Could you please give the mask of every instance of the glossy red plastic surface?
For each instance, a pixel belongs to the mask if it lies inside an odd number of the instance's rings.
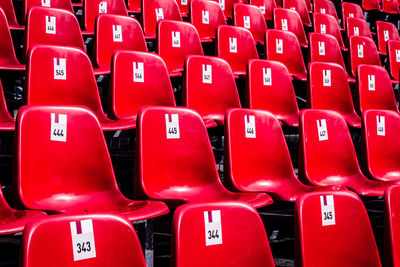
[[[182,101],[184,106],[188,107],[195,110],[199,113],[207,127],[223,126],[225,112],[227,108],[236,107],[241,107],[240,101],[236,85],[232,71],[229,65],[225,60],[216,57],[200,56],[188,56],[185,61],[184,83],[182,95],[183,97]],[[210,71],[210,80],[204,80],[205,71]]]
[[[20,26],[17,20],[13,2],[12,0],[0,0],[0,8],[2,9],[6,16],[9,28],[12,29],[24,30],[24,26]]]
[[[348,48],[345,48],[341,34],[340,30],[340,26],[338,22],[333,16],[325,14],[319,13],[315,13],[313,14],[314,24],[314,32],[319,33],[329,34],[335,37],[337,40],[341,49],[345,50]]]
[[[157,54],[132,51],[118,51],[114,54],[113,61],[113,65],[111,77],[110,99],[109,113],[118,118],[136,120],[137,113],[139,108],[146,105],[169,106],[176,106],[172,87],[165,63]],[[134,66],[138,66],[140,63],[143,64],[143,81],[135,81],[134,74]]]
[[[201,267],[205,266],[214,267],[240,267],[244,266],[261,267],[271,267],[275,266],[262,220],[256,210],[248,204],[237,201],[226,201],[220,202],[187,204],[178,208],[175,213],[173,219],[172,234],[172,262],[171,266],[189,267]],[[205,213],[212,214],[212,211],[219,211],[221,219],[221,230],[219,234],[222,239],[222,244],[207,246],[205,236]]]
[[[296,255],[295,262],[296,266],[326,266],[361,267],[380,267],[381,265],[377,247],[367,212],[362,202],[357,195],[349,191],[333,191],[322,194],[320,193],[312,193],[302,196],[296,203],[296,208],[295,224],[296,230],[295,235]],[[322,199],[328,196],[333,196],[335,224],[323,226],[322,223]]]
[[[41,7],[55,9],[60,9],[65,10],[69,12],[74,15],[74,11],[71,2],[71,0],[50,0],[46,1],[36,0],[24,0],[24,22],[26,18],[26,17],[32,7]]]
[[[308,42],[303,25],[301,21],[301,19],[299,15],[296,11],[288,9],[280,8],[275,8],[273,12],[274,14],[274,25],[276,30],[287,30],[295,34],[301,46],[306,47],[308,47]]]
[[[387,181],[400,180],[400,164],[399,160],[400,152],[400,145],[397,141],[397,137],[400,130],[400,115],[398,112],[387,110],[368,110],[363,113],[363,151],[362,155],[364,168],[365,172],[373,179]],[[377,131],[383,127],[383,133]]]
[[[400,201],[400,186],[394,186],[388,188],[385,192],[385,197],[384,201],[385,205],[385,213],[384,217],[385,221],[384,230],[384,266],[392,267],[400,265],[400,241],[400,233],[399,229],[400,221],[400,209],[399,205]]]
[[[228,191],[222,184],[219,178],[210,142],[206,128],[200,116],[195,111],[185,108],[155,107],[140,108],[138,115],[138,123],[136,141],[136,154],[134,188],[135,194],[147,196],[152,199],[161,199],[167,202],[172,207],[189,202],[201,202],[221,200],[241,200],[249,202],[257,208],[271,204],[273,200],[269,195],[262,193],[236,193]],[[179,138],[167,138],[166,120],[171,121],[172,115],[177,116],[179,131]]]
[[[96,213],[90,214],[61,215],[48,217],[46,219],[36,220],[29,223],[22,236],[21,262],[20,266],[33,267],[57,266],[61,267],[74,266],[133,266],[144,267],[146,266],[140,242],[132,225],[125,218],[114,213]],[[72,224],[79,224],[84,230],[82,221],[91,220],[93,228],[94,242],[89,249],[94,249],[96,256],[92,258],[74,261],[74,251],[79,248],[73,245],[73,241],[71,231]]]
[[[190,1],[191,8],[190,6],[190,20],[193,25],[197,30],[201,41],[211,41],[216,39],[216,30],[219,25],[226,25],[225,17],[221,7],[219,4],[213,1],[195,0]],[[203,12],[208,12],[208,20],[203,21]]]
[[[145,36],[151,38],[155,38],[157,26],[158,19],[157,12],[162,19],[169,20],[182,21],[181,14],[178,5],[175,0],[142,0],[142,24]]]
[[[247,107],[254,109],[259,109],[268,111],[274,114],[283,124],[294,127],[298,127],[299,123],[299,110],[294,89],[290,75],[286,67],[281,62],[266,60],[250,60],[248,64],[247,77],[247,88],[246,97]],[[264,81],[264,72],[268,73],[269,70],[271,77],[269,83]]]
[[[342,23],[344,27],[346,23],[348,17],[364,19],[364,15],[361,7],[357,4],[349,2],[343,2],[341,3],[342,9]]]
[[[15,127],[15,121],[13,117],[10,114],[8,110],[4,94],[4,90],[1,81],[0,82],[0,131],[14,131]]]
[[[381,1],[382,0],[362,0],[362,6],[363,10],[370,11],[372,10],[377,11],[381,11],[380,5]]]
[[[372,39],[372,35],[368,24],[364,19],[357,18],[353,18],[349,17],[346,21],[347,25],[346,26],[346,31],[348,40],[349,40],[351,36],[360,36],[367,37],[371,39]]]
[[[268,30],[266,34],[266,44],[265,46],[267,58],[269,60],[273,60],[278,61],[284,64],[287,68],[289,72],[295,79],[303,81],[307,81],[307,74],[301,50],[300,45],[296,37],[293,33],[287,31],[273,30]],[[279,49],[278,42],[282,43],[282,49],[280,54]]]
[[[234,22],[235,26],[243,27],[249,29],[252,34],[255,41],[260,44],[264,45],[265,35],[265,31],[267,30],[267,26],[263,15],[259,7],[254,6],[252,5],[239,3],[234,5]],[[249,20],[249,25],[245,24],[245,20]]]
[[[314,13],[319,13],[333,16],[336,20],[338,23],[339,21],[338,16],[335,5],[332,1],[328,0],[314,0]],[[314,22],[315,24],[315,19]]]
[[[352,36],[350,39],[350,57],[351,69],[353,76],[356,76],[357,67],[362,64],[375,65],[381,66],[381,62],[379,56],[377,48],[373,40],[367,37],[356,36]],[[361,57],[360,51],[362,51],[362,55]],[[362,46],[362,50],[360,49]]]
[[[127,1],[128,9],[128,13],[141,13],[141,1],[139,0],[129,0]]]
[[[392,78],[398,81],[399,80],[400,66],[400,40],[398,41],[393,40],[389,40],[387,45],[388,51],[388,57],[390,74]]]
[[[246,75],[246,67],[249,59],[258,59],[258,54],[254,40],[252,35],[250,31],[244,28],[232,26],[223,25],[218,27],[217,34],[217,56],[227,61],[231,67],[234,74],[239,75]],[[236,50],[231,50],[231,42],[236,39]]]
[[[134,128],[136,124],[134,120],[112,120],[106,117],[102,108],[98,89],[89,57],[83,51],[73,48],[55,46],[39,45],[35,45],[30,51],[28,56],[29,60],[26,74],[25,103],[36,105],[82,105],[91,109],[96,115],[102,126],[102,130],[120,130]],[[56,70],[57,63],[61,66],[61,59],[65,59],[65,74],[56,76],[66,79],[57,79],[53,78],[63,69]]]
[[[279,122],[272,114],[266,111],[245,109],[229,109],[226,114],[225,141],[225,148],[224,167],[225,173],[224,177],[238,190],[246,192],[266,192],[270,194],[278,200],[295,202],[298,197],[304,193],[332,189],[332,187],[326,187],[308,186],[301,183],[297,178],[294,171],[284,135]],[[254,138],[247,138],[246,135],[247,128],[245,123],[249,120],[250,116],[254,116]]]
[[[396,100],[391,81],[389,75],[385,69],[381,66],[363,65],[358,66],[357,81],[358,85],[359,105],[361,113],[366,110],[373,109],[380,109],[398,111]],[[369,81],[373,78],[373,82]]]
[[[235,3],[244,2],[241,0],[210,0],[217,2],[221,7],[224,13],[226,20],[231,19],[232,19],[233,11],[233,6]]]
[[[339,65],[331,63],[326,63],[314,62],[309,64],[309,87],[308,98],[310,106],[313,109],[333,110],[339,112],[343,117],[349,126],[359,128],[361,128],[361,118],[356,113],[354,107],[350,88],[347,79],[346,71]]]
[[[258,7],[262,10],[265,20],[271,21],[272,19],[272,13],[274,8],[277,7],[275,1],[263,0],[250,0],[249,2],[250,4]]]
[[[393,14],[399,14],[399,5],[397,1],[398,0],[382,0],[382,11],[386,13]]]
[[[111,161],[100,124],[93,113],[86,108],[73,106],[59,107],[33,105],[22,107],[19,111],[17,119],[17,134],[16,138],[17,146],[15,154],[16,160],[16,168],[14,180],[18,194],[18,201],[27,208],[45,210],[51,213],[87,212],[104,211],[113,211],[121,213],[131,221],[147,219],[168,213],[168,208],[164,203],[156,201],[135,201],[125,198],[119,190],[115,178]],[[66,115],[66,130],[60,134],[65,134],[65,141],[50,140],[54,134],[52,127],[52,114],[59,114],[55,117],[54,124],[60,115]]]
[[[191,23],[166,20],[161,20],[157,26],[157,30],[156,51],[164,61],[167,67],[170,76],[181,76],[182,74],[185,58],[190,55],[204,55],[203,50],[198,33],[195,27]],[[179,44],[174,44],[177,40]]]
[[[309,50],[311,62],[316,62],[335,63],[341,66],[345,70],[346,68],[339,44],[334,36],[328,34],[314,33],[310,33],[309,37],[310,39],[310,45]]]
[[[387,44],[389,40],[391,40],[400,41],[400,37],[397,28],[393,23],[381,21],[376,21],[377,33],[378,44],[378,48],[381,53],[386,54],[387,52]]]
[[[95,21],[97,16],[102,13],[112,14],[119,15],[128,16],[126,6],[124,0],[83,0],[83,24],[84,28],[88,34],[93,34],[95,27]]]
[[[33,44],[44,44],[62,46],[75,47],[85,52],[85,46],[78,21],[74,14],[65,10],[42,7],[33,7],[28,11],[25,39],[25,56]],[[55,33],[51,32],[47,33],[48,20],[54,18],[55,29]]]
[[[283,0],[283,8],[288,9],[290,9],[296,11],[300,16],[301,20],[303,24],[309,27],[313,26],[312,25],[308,10],[306,1],[304,0]]]
[[[147,52],[147,48],[142,29],[139,23],[136,19],[126,16],[106,14],[102,14],[98,16],[97,15],[95,33],[95,45],[94,43],[96,62],[98,67],[103,68],[110,68],[114,51],[119,50],[130,50]],[[114,29],[118,29],[120,26],[120,31],[121,37],[119,38],[114,38]]]
[[[182,16],[183,17],[187,17],[189,12],[189,7],[190,1],[184,0],[174,0],[177,2],[180,12]]]
[[[322,110],[302,110],[300,116],[300,121],[299,162],[299,177],[305,182],[315,185],[343,185],[348,187],[360,195],[365,196],[382,196],[385,188],[393,184],[392,182],[374,181],[367,179],[362,173],[358,164],[356,154],[348,128],[342,116],[338,113],[334,111]],[[318,126],[322,126],[323,120],[326,122],[326,128],[325,135],[328,139],[319,141],[320,134],[324,129],[318,130]]]

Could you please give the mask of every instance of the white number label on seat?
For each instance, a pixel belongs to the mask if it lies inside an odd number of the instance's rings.
[[[358,51],[358,56],[359,58],[363,58],[364,56],[363,50],[365,50],[363,48],[364,46],[360,44],[357,45]]]
[[[385,136],[385,117],[383,116],[378,116],[377,114],[376,118],[377,122],[377,135],[380,136]]]
[[[209,11],[203,10],[202,13],[202,23],[205,24],[209,24]]]
[[[325,8],[320,8],[320,13],[325,14],[326,12]]]
[[[293,7],[288,8],[294,11],[296,11],[296,9],[297,8]]]
[[[353,29],[354,33],[353,32],[354,36],[359,36],[359,28],[358,27],[354,27]]]
[[[388,30],[384,30],[384,40],[385,42],[389,40],[389,31]]]
[[[144,63],[142,62],[133,62],[133,82],[144,82]]]
[[[400,50],[396,49],[395,51],[396,55],[396,62],[400,62]]]
[[[335,224],[335,211],[333,195],[323,195],[325,196],[320,196],[321,210],[322,222],[322,226],[336,225]]]
[[[322,34],[326,34],[326,25],[325,24],[321,24],[320,26],[320,30]]]
[[[328,139],[328,135],[326,121],[325,119],[320,119],[322,120],[317,120],[318,134],[319,141],[329,140]]]
[[[354,14],[353,13],[349,13],[349,17],[352,18],[354,17]]]
[[[263,5],[264,6],[259,6],[260,9],[263,15],[265,14],[265,6]]]
[[[243,16],[244,23],[244,27],[248,29],[250,29],[250,16]]]
[[[99,5],[99,13],[107,13],[107,2],[103,1],[104,2],[100,2]]]
[[[77,261],[85,259],[94,258],[96,257],[95,243],[93,229],[93,224],[91,219],[86,219],[88,220],[74,221],[70,222],[70,226],[72,239],[74,261]]]
[[[67,115],[65,114],[61,114],[51,113],[51,127],[50,140],[53,141],[57,141],[66,142],[67,132]]]
[[[331,70],[323,70],[323,86],[327,86],[325,87],[331,86]]]
[[[245,130],[245,137],[248,138],[256,138],[256,133],[255,120],[255,116],[251,115],[246,115],[244,116]]]
[[[41,0],[41,6],[44,7],[51,7],[51,3],[50,0]]]
[[[375,75],[368,75],[368,90],[373,91],[375,91]]]
[[[281,54],[283,53],[283,40],[281,39],[276,39],[276,53]]]
[[[225,0],[219,0],[219,5],[220,5],[222,10],[224,11],[225,9]]]
[[[210,65],[202,64],[202,79],[203,83],[206,83],[211,84],[212,82],[212,65]]]
[[[113,33],[113,41],[116,42],[121,42],[123,41],[122,36],[122,26],[120,25],[112,25]]]
[[[188,4],[187,0],[181,0],[181,5],[187,5]]]
[[[206,246],[222,244],[222,235],[221,218],[221,214],[220,210],[213,210],[211,211],[204,211],[205,234]]]
[[[237,38],[231,37],[229,37],[229,48],[231,53],[237,53]]]
[[[263,85],[271,86],[272,85],[272,81],[271,68],[263,68]]]
[[[56,17],[52,16],[45,16],[46,22],[46,34],[56,34]]]
[[[287,19],[281,19],[281,24],[282,30],[288,31],[286,30],[288,30],[288,26]]]
[[[157,8],[155,9],[156,17],[157,21],[161,19],[164,19],[163,9],[161,8]]]
[[[178,49],[181,45],[180,40],[180,32],[176,32],[172,31],[171,34],[172,32],[172,47],[178,47]]]
[[[325,55],[325,42],[318,42],[319,51],[319,55],[321,55],[321,56]]]
[[[180,137],[179,123],[179,119],[178,114],[165,114],[166,130],[167,135],[167,139],[179,139]]]
[[[66,80],[66,59],[64,58],[53,58],[54,68],[54,79],[57,80]]]

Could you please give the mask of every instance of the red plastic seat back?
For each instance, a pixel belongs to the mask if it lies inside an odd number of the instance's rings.
[[[249,60],[247,78],[247,104],[249,108],[266,110],[272,113],[279,118],[286,115],[298,114],[299,111],[294,89],[290,75],[286,67],[281,62],[266,60]]]
[[[88,107],[93,111],[99,119],[103,119],[105,116],[102,110],[99,93],[90,60],[86,54],[82,51],[74,48],[42,45],[36,45],[30,51],[28,55],[28,66],[26,74],[26,82],[25,103],[29,105],[82,105]]]
[[[273,14],[274,12],[274,22],[275,28],[276,30],[280,30],[289,31],[295,34],[297,38],[301,45],[308,45],[308,41],[299,15],[296,11],[291,10],[282,8],[275,8]]]
[[[95,52],[96,62],[99,67],[110,67],[113,52],[119,49],[124,50],[142,51],[147,53],[147,48],[142,29],[138,21],[130,17],[117,15],[106,14],[102,14],[97,17],[96,23],[95,36]]]
[[[210,0],[217,2],[221,7],[223,11],[226,18],[227,19],[232,19],[233,10],[233,6],[235,3],[239,3],[244,1],[238,0]]]
[[[340,27],[338,21],[332,16],[320,13],[315,13],[313,14],[314,24],[314,32],[319,33],[325,34],[329,34],[335,37],[337,40],[341,49],[343,49],[344,45],[340,30]]]
[[[400,186],[390,186],[385,191],[385,201],[384,199],[385,207],[385,220],[384,233],[385,241],[384,262],[385,266],[397,266],[399,263],[400,248],[400,244],[398,241],[400,237],[399,234],[400,233],[399,228],[400,223],[399,220],[399,213],[400,193]]]
[[[378,45],[379,51],[386,54],[387,52],[387,42],[390,40],[400,41],[400,37],[397,28],[393,23],[381,21],[376,21],[377,31]]]
[[[197,30],[200,38],[216,38],[216,30],[219,25],[226,25],[225,17],[222,10],[220,5],[214,1],[194,0],[190,2],[191,7],[190,10],[190,20]]]
[[[146,266],[140,243],[134,228],[125,218],[113,213],[96,213],[88,215],[64,215],[52,216],[45,219],[35,220],[28,224],[23,234],[22,241],[21,265],[33,267],[40,266],[112,266]],[[50,254],[46,248],[53,242],[59,244],[53,248]]]
[[[105,13],[119,15],[128,16],[126,6],[124,0],[84,0],[83,3],[84,10],[83,11],[84,28],[89,32],[93,32],[95,27],[95,22],[97,15]]]
[[[390,40],[388,42],[388,56],[390,73],[391,77],[396,80],[399,80],[400,66],[400,41]]]
[[[29,10],[33,7],[38,7],[62,9],[74,14],[74,11],[70,0],[24,0],[24,22]]]
[[[231,67],[233,72],[240,72],[245,73],[247,63],[249,59],[257,59],[258,55],[257,51],[252,34],[246,29],[238,27],[224,25],[218,27],[217,34],[217,55],[227,61]]]
[[[369,11],[372,10],[380,11],[380,5],[381,1],[379,0],[362,0],[362,6],[363,10]]]
[[[381,66],[379,55],[375,44],[373,40],[367,37],[356,36],[352,36],[350,39],[350,53],[351,69],[353,76],[356,76],[357,67],[362,64],[375,65]]]
[[[400,176],[400,164],[399,160],[400,152],[400,145],[398,141],[398,133],[400,130],[400,116],[397,111],[383,110],[368,110],[363,113],[363,146],[364,150],[363,157],[366,173],[375,178],[381,180],[399,180]]]
[[[333,2],[329,0],[314,0],[314,13],[320,13],[333,16],[336,20],[338,22],[339,22],[337,13],[336,8]]]
[[[386,13],[394,14],[398,14],[399,12],[399,5],[397,1],[398,0],[383,0],[382,3],[382,11]]]
[[[53,45],[74,47],[85,51],[85,47],[81,33],[79,24],[74,14],[64,10],[39,7],[34,7],[29,10],[27,18],[27,24],[25,40],[25,53],[26,55],[33,44],[44,44]]]
[[[347,20],[347,18],[357,18],[364,19],[364,17],[362,9],[360,6],[354,3],[346,2],[342,2],[342,20],[343,26],[344,26]]]
[[[227,152],[226,156],[225,177],[231,180],[234,187],[242,191],[254,190],[259,185],[263,183],[272,183],[279,187],[279,181],[286,181],[291,178],[297,179],[294,173],[289,152],[279,121],[269,112],[260,110],[244,109],[231,109],[226,113],[225,138]]]
[[[94,114],[85,108],[72,106],[64,107],[57,107],[33,105],[21,108],[18,113],[17,124],[16,174],[14,178],[18,188],[19,199],[23,205],[31,209],[46,209],[50,210],[60,209],[63,205],[75,203],[78,205],[90,201],[102,202],[104,197],[112,197],[116,194],[120,195],[115,179],[112,165],[100,125]]]
[[[334,110],[344,115],[355,113],[350,89],[345,70],[340,65],[329,63],[314,62],[309,64],[309,99],[311,108],[316,109]]]
[[[19,26],[16,16],[16,15],[13,2],[12,0],[1,0],[0,3],[0,8],[2,9],[6,16],[9,27],[18,26]]]
[[[356,267],[367,266],[376,267],[381,266],[377,247],[367,213],[363,203],[355,193],[348,191],[331,191],[323,194],[319,193],[312,193],[304,195],[297,200],[296,205],[296,266],[337,266]]]
[[[234,107],[241,107],[238,93],[232,71],[229,65],[225,60],[216,57],[196,56],[190,56],[186,58],[185,65],[185,72],[183,94],[183,105],[195,110],[202,116],[217,117],[223,121],[224,115],[227,108]]]
[[[6,16],[3,11],[3,10],[0,9],[0,37],[1,35],[0,42],[0,66],[2,65],[15,64],[19,64],[19,63],[16,57],[12,38],[8,25]]]
[[[272,19],[272,12],[275,7],[277,7],[275,1],[263,0],[250,0],[250,4],[255,6],[259,7],[261,11],[264,16],[265,20],[267,20],[271,21]]]
[[[264,44],[265,34],[266,29],[267,31],[267,26],[263,15],[261,11],[258,7],[246,4],[239,3],[234,5],[234,22],[235,26],[243,27],[248,29],[252,33],[254,40],[260,43]]]
[[[146,36],[154,36],[156,33],[157,24],[158,20],[164,19],[167,20],[171,20],[182,21],[181,14],[178,5],[175,0],[142,0],[142,24],[144,32]]]
[[[204,55],[199,36],[195,27],[190,23],[167,20],[162,20],[157,26],[157,52],[165,62],[169,71],[182,70],[184,62],[186,56],[191,55]]]
[[[113,61],[112,76],[112,85],[110,93],[110,101],[109,112],[119,119],[135,119],[139,108],[146,105],[171,106],[175,106],[175,102],[172,87],[165,64],[160,57],[155,54],[141,52],[127,51],[119,51],[114,54]]]
[[[308,26],[312,26],[308,10],[307,5],[305,0],[284,0],[283,3],[283,8],[288,9],[290,9],[296,11],[300,16],[301,20],[303,24]]]
[[[363,36],[372,39],[372,37],[370,29],[368,23],[363,19],[357,18],[353,18],[349,17],[348,19],[347,17],[347,25],[346,29],[347,35],[348,40],[351,36]]]
[[[345,184],[352,178],[350,177],[361,173],[357,160],[351,137],[346,123],[342,116],[335,111],[312,109],[314,110],[303,110],[300,115],[301,133],[299,160],[303,163],[299,165],[299,172],[302,178],[315,185],[332,185]]]
[[[360,110],[362,112],[366,110],[373,109],[381,109],[398,111],[395,97],[391,81],[389,75],[386,70],[382,67],[378,66],[366,65],[360,65],[358,68],[357,78],[358,86]]]
[[[4,122],[5,123],[11,123],[11,124],[15,123],[14,119],[10,114],[7,108],[6,99],[5,101],[4,90],[1,81],[0,82],[0,123]],[[1,130],[1,126],[0,128]],[[0,193],[1,195],[1,191]]]
[[[249,205],[242,202],[227,201],[225,202],[218,202],[195,204],[189,204],[179,207],[176,211],[173,218],[172,253],[173,266],[227,266],[236,267],[245,266],[264,267],[274,266],[274,263],[262,221],[256,210]],[[243,247],[247,247],[244,252]],[[243,221],[241,218],[247,218]]]
[[[266,34],[266,54],[268,60],[274,60],[278,61],[282,63],[287,67],[290,74],[306,73],[306,71],[299,42],[294,34],[290,32],[285,31],[273,30],[268,30]]]
[[[310,52],[310,56],[311,62],[318,62],[335,63],[339,65],[344,69],[346,68],[340,48],[336,38],[331,35],[327,34],[314,33],[310,33],[310,47],[309,45]]]

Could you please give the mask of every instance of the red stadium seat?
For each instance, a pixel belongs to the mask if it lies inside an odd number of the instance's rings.
[[[389,22],[380,21],[376,21],[377,30],[378,48],[380,52],[381,53],[386,55],[387,51],[387,44],[389,40],[391,40],[400,41],[400,38],[399,33],[396,26],[393,24]]]
[[[115,178],[111,161],[99,122],[94,114],[86,108],[74,106],[56,107],[35,105],[23,107],[19,110],[17,121],[17,144],[15,154],[15,161],[17,165],[14,180],[18,194],[18,201],[24,206],[30,209],[46,210],[51,213],[59,213],[109,211],[119,212],[132,221],[148,219],[168,213],[168,208],[164,203],[156,201],[135,201],[125,198],[119,190]]]
[[[309,64],[309,86],[308,99],[311,108],[316,109],[333,110],[339,112],[343,117],[349,126],[359,128],[361,127],[361,118],[356,113],[354,107],[350,88],[347,79],[346,71],[340,66],[336,64],[330,63],[313,62]]]
[[[62,9],[74,14],[74,11],[71,2],[71,0],[24,0],[24,22],[25,20],[27,15],[32,7],[39,7],[55,9]]]
[[[380,5],[381,1],[381,0],[362,0],[361,6],[362,4],[362,9],[368,11],[381,11]]]
[[[358,164],[356,154],[348,128],[345,121],[341,115],[335,111],[321,110],[302,110],[300,115],[299,166],[299,176],[304,182],[316,185],[341,185],[346,186],[361,196],[383,196],[385,188],[393,184],[392,182],[374,181],[367,179],[362,173]]]
[[[400,180],[400,164],[399,160],[400,152],[400,144],[398,141],[398,135],[400,128],[400,114],[397,112],[389,110],[368,110],[363,113],[363,151],[362,156],[364,171],[371,179],[386,181]]]
[[[252,34],[255,41],[260,44],[264,46],[265,34],[266,29],[267,31],[267,26],[263,15],[259,7],[254,6],[240,3],[234,5],[234,22],[235,26],[243,27],[249,30]]]
[[[298,127],[299,123],[299,110],[294,89],[290,75],[286,67],[281,63],[276,61],[258,60],[250,60],[248,64],[247,77],[247,88],[246,97],[247,107],[254,109],[259,109],[268,111],[272,113],[285,125],[294,127]]]
[[[171,208],[181,204],[191,202],[201,202],[223,200],[242,200],[250,203],[257,208],[271,204],[273,200],[269,195],[262,193],[234,193],[227,190],[222,184],[219,178],[212,149],[206,128],[201,118],[195,111],[185,108],[157,107],[148,107],[139,109],[136,135],[136,151],[134,190],[137,195],[166,201]]]
[[[89,58],[83,51],[73,48],[52,46],[37,45],[30,49],[28,67],[26,75],[25,103],[29,105],[82,105],[91,109],[96,115],[101,124],[103,130],[107,131],[121,130],[135,128],[136,125],[134,120],[112,120],[106,117],[102,108],[98,89]]]
[[[313,14],[314,24],[314,32],[319,33],[325,34],[329,34],[335,37],[337,40],[342,51],[343,50],[347,50],[347,49],[344,45],[344,43],[341,35],[339,23],[337,22],[335,18],[329,15],[324,14],[320,13],[315,13]]]
[[[119,15],[128,16],[126,6],[124,0],[83,0],[83,28],[85,29],[85,33],[90,35],[94,33],[96,17],[100,14],[104,13],[111,14]]]
[[[398,0],[382,0],[382,11],[386,13],[393,14],[399,14],[399,5],[397,1]]]
[[[249,59],[258,59],[258,54],[253,37],[250,31],[246,29],[238,27],[232,26],[223,25],[218,27],[217,34],[217,56],[227,61],[231,67],[233,72],[235,75],[244,76],[246,73],[246,69],[247,63]]]
[[[333,16],[336,20],[338,22],[339,22],[338,15],[336,9],[336,8],[333,2],[329,0],[314,0],[314,13],[320,13]]]
[[[10,114],[7,108],[6,100],[5,99],[3,87],[1,81],[0,82],[0,131],[14,131],[15,127],[15,121],[13,117]]]
[[[295,202],[298,197],[303,194],[309,192],[327,190],[328,187],[307,186],[301,183],[297,178],[294,171],[284,135],[279,122],[272,114],[266,111],[245,109],[229,109],[226,114],[225,141],[225,147],[227,150],[224,159],[224,176],[234,188],[243,192],[266,192],[278,200]]]
[[[203,266],[216,267],[240,267],[244,266],[261,267],[270,267],[275,266],[262,220],[256,210],[246,203],[233,201],[218,202],[189,204],[179,207],[176,211],[173,218],[171,266],[183,266],[199,267]]]
[[[343,2],[341,3],[342,9],[342,21],[343,27],[345,27],[347,19],[348,18],[357,18],[364,19],[364,16],[362,8],[358,5],[354,3],[347,2]]]
[[[202,118],[207,128],[224,125],[224,116],[227,108],[236,107],[241,107],[238,93],[232,71],[229,65],[225,60],[216,57],[196,56],[188,56],[185,61],[185,69],[183,91],[183,105],[197,111]]]
[[[273,10],[276,6],[277,8],[275,1],[265,0],[250,0],[250,2],[249,2],[251,5],[258,6],[263,14],[264,15],[264,19],[268,21],[272,21],[272,16]]]
[[[367,212],[362,202],[358,196],[349,191],[334,191],[323,193],[312,193],[303,196],[296,202],[295,227],[295,262],[296,266],[345,266],[360,267],[364,266],[375,267],[381,266],[377,247]]]
[[[141,13],[141,1],[139,0],[128,0],[127,3],[128,11],[127,9],[128,13],[134,13],[138,14]]]
[[[189,55],[204,55],[199,36],[195,27],[190,23],[167,20],[163,20],[158,23],[157,28],[157,45],[156,50],[157,52],[165,62],[170,76],[172,77],[177,76],[181,76],[182,74],[185,57]]]
[[[275,8],[273,14],[274,12],[274,25],[276,30],[282,30],[291,32],[295,34],[299,42],[302,47],[308,47],[308,42],[300,17],[297,12],[292,10],[281,8]]]
[[[225,17],[226,20],[230,20],[232,19],[233,11],[233,6],[235,3],[244,2],[240,0],[210,0],[217,2],[221,7],[224,13]]]
[[[196,0],[192,0],[190,3],[190,20],[197,30],[200,38],[202,42],[213,42],[216,38],[216,30],[219,25],[226,25],[225,17],[222,10],[220,5],[213,1]]]
[[[71,215],[61,215],[48,217],[47,219],[36,220],[29,223],[23,234],[21,254],[20,258],[21,266],[41,267],[48,266],[57,266],[61,267],[72,266],[133,266],[144,267],[146,266],[141,246],[135,230],[127,219],[114,213],[93,213],[95,214]],[[59,244],[51,249],[51,254],[47,249],[49,244],[54,243]]]
[[[360,36],[367,37],[371,39],[372,39],[372,35],[368,24],[364,19],[357,18],[353,18],[349,17],[346,22],[347,24],[346,29],[347,35],[347,39],[349,40],[351,36]]]
[[[162,19],[169,20],[182,21],[181,14],[178,5],[175,0],[142,0],[142,24],[146,39],[147,38],[155,38],[156,36],[157,22]]]
[[[266,34],[266,49],[265,53],[268,60],[273,60],[278,61],[284,64],[287,68],[292,77],[298,80],[307,81],[307,74],[301,50],[300,45],[296,37],[293,33],[287,31],[273,30],[268,30]]]
[[[0,0],[0,8],[2,9],[6,16],[9,28],[15,30],[24,30],[24,26],[20,26],[17,20],[17,19],[13,2],[12,0]]]
[[[390,40],[388,42],[388,47],[387,45],[388,51],[387,50],[388,55],[389,67],[391,78],[397,81],[399,80],[400,66],[400,41]]]
[[[302,22],[305,26],[312,27],[312,25],[308,10],[307,5],[305,0],[283,0],[283,8],[288,9],[290,9],[296,11],[300,16]]]
[[[96,62],[97,66],[109,73],[113,54],[117,50],[130,50],[147,52],[147,48],[142,29],[138,21],[130,17],[117,15],[105,14],[101,14],[96,18],[95,33],[95,39],[94,46]]]
[[[167,69],[165,64],[160,57],[155,54],[132,51],[118,51],[114,54],[112,66],[110,96],[109,102],[110,104],[108,110],[111,118],[116,118],[127,119],[136,121],[137,112],[140,107],[147,105],[170,106],[176,106],[171,83],[169,78]]]
[[[353,76],[356,76],[357,67],[362,64],[375,65],[381,66],[381,62],[379,56],[377,48],[374,42],[371,38],[358,36],[351,36],[350,39],[350,59],[351,69]]]
[[[400,192],[399,193],[400,186],[394,186],[389,188],[385,192],[385,201],[384,199],[385,207],[385,213],[384,238],[385,242],[384,247],[384,266],[398,266],[399,262],[400,248],[399,240],[400,236],[399,225],[400,225],[398,213],[399,213],[399,208],[400,198],[399,200]]]
[[[357,78],[359,101],[359,105],[361,113],[364,111],[371,109],[381,109],[398,111],[396,100],[393,89],[391,81],[389,75],[385,69],[380,66],[364,65],[360,65],[358,68]]]

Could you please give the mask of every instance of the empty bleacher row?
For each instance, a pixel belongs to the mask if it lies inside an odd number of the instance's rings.
[[[0,170],[7,170],[0,176],[0,251],[0,265],[43,266],[294,266],[399,266],[400,243],[398,215],[400,192],[400,146],[397,141],[400,130],[400,119],[398,98],[400,63],[400,3],[395,0],[367,0],[348,2],[325,0],[221,0],[217,1],[197,0],[0,0]],[[277,243],[277,235],[290,235],[288,246],[285,237]],[[289,262],[281,263],[282,253]],[[128,146],[121,145],[127,138]]]

